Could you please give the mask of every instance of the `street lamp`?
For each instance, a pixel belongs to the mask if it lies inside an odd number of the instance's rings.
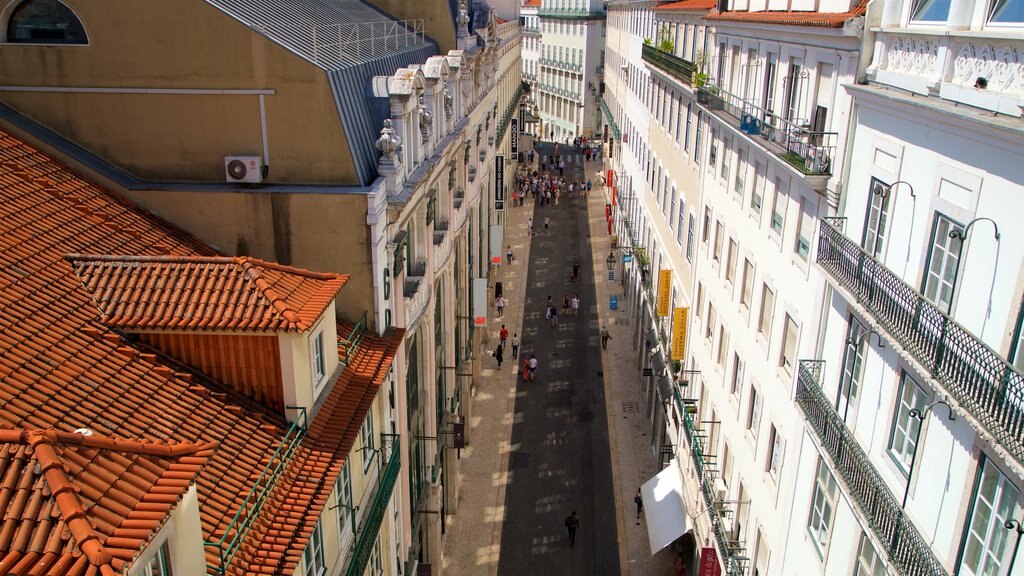
[[[936,401],[929,405],[923,410],[915,408],[909,411],[909,416],[918,420],[918,426],[915,437],[914,449],[909,469],[904,493],[900,509],[904,509],[907,501],[916,459],[921,431],[926,414],[932,410],[936,405],[942,405],[947,408],[949,421],[955,421],[955,416],[950,405],[944,401]]]
[[[1017,537],[1009,566],[1009,568],[1006,573],[1008,576],[1012,573],[1022,534],[1024,534],[1024,528],[1018,520],[1010,519],[1003,524],[1006,529],[1012,529],[1016,531]]]
[[[963,245],[973,225],[980,221],[988,221],[993,225],[994,231],[994,237],[997,243],[996,254],[996,266],[998,265],[999,243],[1001,237],[996,222],[990,218],[984,217],[978,217],[968,223],[962,230],[958,229],[951,230],[948,235],[951,240],[955,238],[960,240],[957,250],[957,261],[953,284],[953,291],[951,291],[947,311],[947,315],[951,315],[951,311],[953,302],[956,284],[959,274]],[[993,273],[993,281],[992,285],[994,285],[996,270],[994,266]],[[991,290],[990,292],[990,301],[991,299]]]

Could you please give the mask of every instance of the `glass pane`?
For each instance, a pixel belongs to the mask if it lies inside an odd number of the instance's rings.
[[[912,20],[919,21],[935,21],[939,22],[946,21],[948,16],[951,0],[919,0],[915,7]]]
[[[1000,0],[994,4],[989,23],[1019,23],[1024,22],[1024,0]]]
[[[15,9],[9,22],[8,33],[8,41],[22,43],[69,44],[87,44],[87,38],[82,24],[70,9],[56,0],[28,0]]]

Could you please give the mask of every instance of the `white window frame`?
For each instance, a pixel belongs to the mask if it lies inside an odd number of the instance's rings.
[[[868,339],[861,338],[867,329],[851,314],[848,321],[848,327],[844,344],[844,353],[841,367],[840,378],[836,399],[834,406],[837,412],[845,421],[851,406],[855,406],[859,397],[859,391],[867,353]]]
[[[889,216],[891,189],[889,185],[872,176],[861,244],[862,248],[876,258],[883,248],[887,237],[887,227]]]
[[[750,384],[750,397],[748,405],[747,425],[747,429],[751,431],[756,439],[759,427],[762,408],[762,398],[752,381]]]
[[[758,333],[762,335],[768,340],[770,340],[771,330],[775,305],[775,291],[766,283],[762,284],[761,304],[758,319]],[[770,300],[770,307],[765,306]]]
[[[786,313],[783,327],[782,340],[780,348],[779,361],[779,365],[788,374],[792,374],[796,361],[798,348],[799,326],[794,318],[788,313]]]
[[[820,456],[814,481],[810,510],[808,515],[807,530],[818,553],[823,557],[829,544],[835,512],[835,505],[838,495],[838,486],[831,472]]]
[[[921,294],[942,311],[948,313],[954,300],[960,255],[957,244],[962,241],[958,238],[950,238],[949,233],[954,230],[963,231],[963,227],[960,223],[936,210],[933,223],[931,238],[929,242],[927,262],[924,275]]]
[[[1004,566],[1014,546],[1009,530],[1004,525],[1006,521],[1018,517],[1020,493],[1007,476],[988,458],[983,456],[978,471],[969,517],[964,527],[965,531],[963,549],[959,561],[959,576],[980,576],[984,574],[1005,574]],[[984,494],[986,487],[993,488],[993,494]],[[995,569],[989,569],[994,563]]]
[[[173,565],[171,559],[170,546],[168,540],[164,539],[159,545],[151,544],[146,549],[151,549],[155,548],[155,552],[147,558],[138,562],[137,565],[142,567],[141,571],[137,573],[137,576],[173,576]],[[154,562],[159,565],[156,572],[153,566]]]
[[[316,524],[306,547],[303,552],[303,557],[305,568],[305,576],[324,576],[326,573],[326,567],[324,559],[321,519]]]
[[[906,371],[902,371],[900,388],[890,433],[888,452],[904,475],[908,474],[910,463],[917,448],[918,435],[922,423],[921,419],[910,416],[910,410],[915,409],[923,412],[927,402],[927,393]]]
[[[770,429],[768,455],[766,466],[766,470],[774,479],[778,480],[784,458],[785,448],[785,442],[774,423],[772,423]]]
[[[311,353],[311,364],[314,394],[318,394],[323,388],[326,382],[326,361],[323,330],[321,329],[315,332],[311,339],[310,347]]]
[[[342,470],[336,481],[335,488],[337,498],[338,510],[339,532],[340,541],[343,548],[350,535],[354,534],[352,519],[354,516],[354,501],[352,491],[351,466],[351,461],[347,460],[343,466]]]
[[[360,428],[360,450],[362,455],[363,469],[364,475],[368,473],[376,456],[376,445],[374,435],[374,427],[373,412],[372,409],[368,411]]]
[[[887,576],[887,570],[880,556],[876,551],[866,532],[862,532],[855,567],[854,576]]]

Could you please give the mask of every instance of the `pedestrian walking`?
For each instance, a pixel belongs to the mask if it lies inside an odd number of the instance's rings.
[[[504,347],[508,338],[508,331],[505,325],[503,323],[499,332],[499,341],[501,346]]]
[[[528,233],[532,238],[533,234],[533,222],[532,217],[528,219]]]
[[[559,177],[564,176],[564,171],[565,165],[564,160],[560,161],[558,166],[559,172]]]
[[[545,216],[544,221],[544,227],[546,232],[549,232],[550,218],[551,217]]]
[[[572,274],[571,278],[574,283],[577,280],[580,267],[580,263],[578,261],[573,263],[572,270]]]
[[[507,263],[510,265],[515,258],[513,251],[510,244],[507,247],[506,251],[506,255]]]
[[[513,334],[511,342],[511,348],[512,358],[514,359],[518,358],[518,353],[520,342],[518,335],[517,334]]]
[[[500,369],[503,361],[503,346],[500,342],[499,344],[495,349],[493,355],[497,362],[498,369]]]
[[[528,373],[530,382],[535,381],[538,362],[535,355],[531,355],[528,364]]]
[[[586,190],[589,192],[592,188],[592,182],[589,178],[586,183]]]
[[[576,511],[572,511],[569,517],[566,518],[565,525],[567,529],[570,542],[570,547],[574,549],[576,531],[579,525],[579,520]]]
[[[601,344],[603,350],[607,350],[607,344],[608,340],[612,339],[606,327],[602,326],[600,333]]]
[[[643,510],[643,501],[640,489],[638,488],[635,496],[634,501],[636,505],[636,518],[639,519],[640,515]]]
[[[570,298],[568,294],[563,295],[562,312],[564,315],[568,315],[570,308]]]
[[[496,298],[496,304],[498,315],[499,317],[503,315],[503,311],[505,307],[506,303],[504,296],[503,295]]]
[[[573,317],[577,317],[580,305],[580,299],[575,293],[571,300],[571,313]]]
[[[558,312],[556,307],[552,306],[550,309],[550,313],[549,317],[550,319],[550,323],[552,327],[557,327],[558,323]]]

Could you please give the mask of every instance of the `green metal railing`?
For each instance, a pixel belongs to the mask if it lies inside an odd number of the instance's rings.
[[[814,360],[800,360],[796,400],[824,450],[828,453],[846,491],[858,505],[869,527],[882,545],[889,560],[889,566],[903,576],[948,576],[926,541],[906,516],[897,497],[892,494],[870,460],[821,389],[821,383],[824,361]]]
[[[497,127],[496,142],[499,143],[502,141],[511,119],[514,115],[518,113],[518,107],[520,103],[520,99],[524,91],[521,82],[512,97],[501,118]],[[522,130],[522,126],[518,129]]]
[[[585,8],[577,9],[547,7],[541,7],[538,11],[538,16],[542,18],[565,19],[571,19],[575,20],[586,19],[606,19],[607,13],[603,11],[591,11]]]
[[[344,355],[340,360],[347,364],[350,362],[355,350],[357,350],[368,330],[367,313],[364,312],[351,333],[342,343],[344,348]]]
[[[617,140],[621,140],[621,132],[603,96],[600,101],[600,106],[606,117],[607,123],[611,130],[613,135]]]
[[[371,556],[379,535],[380,528],[400,472],[399,435],[381,434],[382,442],[379,457],[387,456],[387,462],[378,474],[378,484],[369,509],[362,517],[358,527],[356,540],[350,552],[345,572],[346,576],[362,576]]]
[[[695,68],[693,63],[668,52],[665,52],[653,46],[644,44],[642,47],[642,59],[667,73],[677,79],[684,84],[688,86],[692,85],[693,75]]]
[[[259,516],[261,510],[273,491],[299,446],[306,433],[306,409],[301,407],[287,407],[288,410],[298,410],[298,416],[292,424],[253,485],[229,524],[220,532],[221,536],[217,540],[204,541],[204,548],[216,548],[217,564],[207,564],[208,573],[220,575],[225,573],[245,538]]]
[[[695,424],[694,417],[697,411],[696,400],[682,398],[678,388],[675,388],[674,393],[676,404],[682,414],[684,431],[706,508],[710,511],[709,518],[719,553],[727,576],[742,576],[746,574],[748,558],[742,555],[744,549],[728,537],[727,530],[722,521],[722,510],[726,504],[717,500],[713,485],[717,472],[717,466],[707,458],[706,434]]]
[[[857,302],[869,311],[884,330],[930,372],[973,417],[1010,453],[1024,461],[1024,374],[1017,370],[1004,358],[937,307],[828,221],[821,220],[816,262],[854,296]]]

